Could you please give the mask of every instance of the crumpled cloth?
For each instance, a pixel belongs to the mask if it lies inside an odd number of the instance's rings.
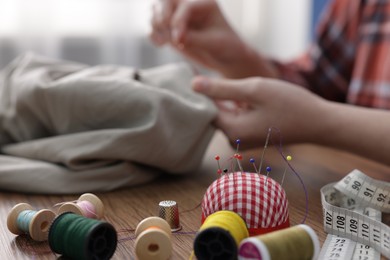
[[[189,85],[193,75],[189,66],[182,64],[171,64],[137,71],[133,68],[113,65],[92,66],[66,61],[54,60],[29,53],[19,57],[0,72],[0,189],[31,193],[56,194],[72,194],[85,192],[108,191],[122,187],[138,185],[150,181],[162,173],[180,174],[194,172],[199,165],[214,131],[211,123],[216,114],[216,109],[212,101],[192,91]]]

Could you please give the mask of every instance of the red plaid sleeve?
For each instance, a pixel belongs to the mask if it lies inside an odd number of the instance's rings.
[[[283,79],[299,84],[328,99],[342,102],[346,100],[347,93],[353,67],[353,60],[355,56],[357,35],[357,27],[356,27],[359,11],[359,0],[334,0],[323,15],[317,30],[317,41],[311,46],[310,50],[301,57],[291,62],[284,64],[276,62],[278,68]]]
[[[364,106],[390,109],[390,0],[333,0],[323,15],[317,31],[317,39],[308,52],[296,60],[287,63],[275,62],[282,78],[289,81],[299,84],[324,97],[331,100]]]

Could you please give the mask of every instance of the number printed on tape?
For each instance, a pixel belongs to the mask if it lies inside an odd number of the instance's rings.
[[[383,189],[379,188],[375,191],[374,198],[373,204],[374,202],[379,207],[383,207],[386,203],[390,203],[390,200],[389,195],[390,191],[387,191]]]
[[[320,260],[324,259],[329,260],[327,259],[336,260],[342,260],[351,259],[356,244],[357,243],[349,239],[340,237],[336,235],[328,235],[328,236],[324,244],[323,249],[325,248],[328,250],[322,250],[320,254],[318,259]]]
[[[367,182],[364,182],[362,186],[361,191],[363,194],[364,200],[368,201],[366,202],[371,202],[371,200],[372,200],[377,188],[373,185]]]
[[[328,232],[332,231],[333,229],[333,211],[324,209],[324,217],[325,231]]]
[[[338,232],[337,231],[337,235],[345,233],[346,216],[344,214],[340,213],[334,212],[333,217],[333,228],[336,228]]]
[[[359,220],[359,228],[358,237],[363,240],[360,242],[367,244],[370,242],[370,227],[368,223],[363,219],[362,218],[360,222]]]
[[[347,237],[350,238],[353,236],[351,235],[357,235],[358,233],[358,226],[359,222],[357,216],[354,215],[356,214],[346,215],[347,225],[347,230],[346,228]]]
[[[355,250],[353,255],[352,260],[363,260],[380,259],[380,255],[378,251],[377,251],[371,247],[370,246],[359,243],[357,243],[355,247]]]

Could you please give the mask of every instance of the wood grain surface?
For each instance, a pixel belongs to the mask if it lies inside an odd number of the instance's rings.
[[[105,208],[105,215],[104,220],[112,224],[118,232],[118,246],[112,259],[135,259],[134,252],[134,230],[139,222],[147,217],[158,215],[158,203],[163,200],[174,200],[179,204],[180,222],[183,228],[181,232],[173,234],[173,254],[171,259],[188,259],[192,251],[195,234],[200,226],[201,212],[200,203],[204,193],[209,185],[216,177],[217,166],[214,156],[218,154],[221,158],[221,163],[234,153],[223,135],[217,132],[210,144],[198,171],[186,176],[169,176],[165,174],[160,178],[148,184],[136,187],[123,189],[107,193],[94,193],[103,201]],[[390,168],[372,161],[343,152],[321,147],[306,144],[283,147],[285,155],[292,155],[291,165],[301,174],[309,194],[309,213],[306,223],[316,231],[322,244],[326,236],[322,226],[322,209],[320,201],[320,188],[330,182],[337,181],[354,169],[358,169],[370,176],[379,180],[390,181]],[[26,236],[16,236],[8,231],[6,221],[8,213],[15,204],[22,202],[27,202],[37,209],[48,208],[53,209],[53,205],[60,202],[76,200],[80,194],[70,196],[42,195],[29,194],[1,191],[0,196],[0,259],[56,259],[60,257],[51,252],[47,242],[34,242]],[[301,223],[305,209],[305,197],[300,181],[288,170],[283,187],[285,188],[289,202],[290,221],[292,225]],[[265,154],[265,164],[272,167],[271,177],[279,182],[286,166],[277,150],[270,145]],[[249,162],[249,157],[260,158],[261,149],[243,152],[243,168],[247,171],[253,171],[253,167]]]

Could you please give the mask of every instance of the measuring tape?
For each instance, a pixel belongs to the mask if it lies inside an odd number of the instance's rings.
[[[380,253],[373,248],[367,245],[361,244],[363,243],[358,243],[350,239],[341,237],[336,235],[328,235],[319,256],[319,260],[336,260],[341,259],[346,260],[350,259],[355,260],[380,260]],[[368,208],[364,210],[360,208],[357,208],[352,211],[358,212],[378,221],[381,221],[381,212],[374,209]]]
[[[326,185],[321,190],[321,199],[323,208],[324,220],[324,229],[329,234],[321,251],[319,259],[345,260],[350,259],[368,260],[381,258],[379,253],[390,259],[390,227],[381,222],[381,212],[390,213],[390,183],[374,180],[358,170],[354,170],[339,182]]]

